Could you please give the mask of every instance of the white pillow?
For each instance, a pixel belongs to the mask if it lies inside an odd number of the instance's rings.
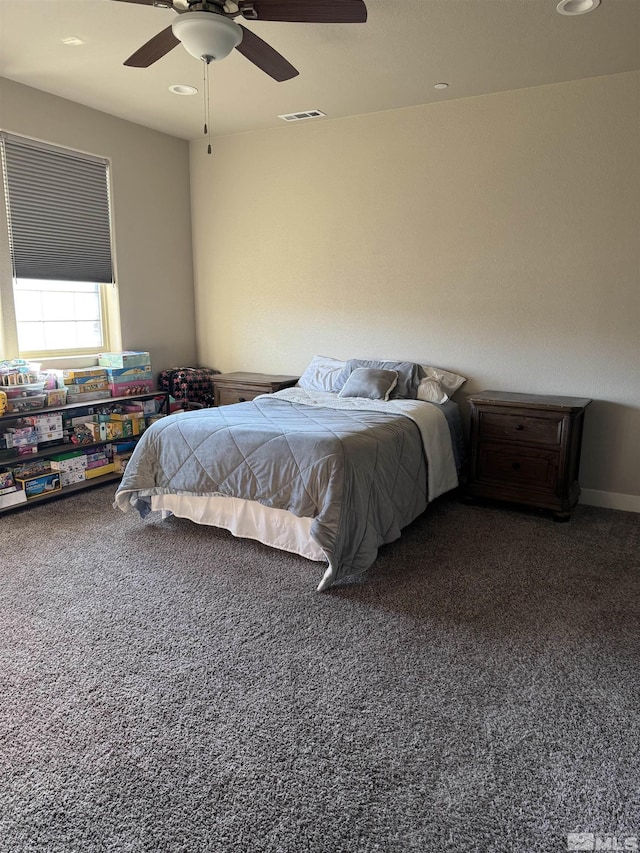
[[[423,369],[425,373],[425,378],[435,380],[449,396],[453,395],[462,385],[466,381],[466,377],[447,371],[437,367],[423,365]]]
[[[418,385],[417,394],[417,399],[423,401],[431,402],[441,404],[447,401],[449,397],[440,384],[436,379],[428,378],[423,378]]]
[[[327,391],[337,393],[342,389],[348,375],[346,362],[330,357],[315,355],[298,380],[298,385],[307,390]]]

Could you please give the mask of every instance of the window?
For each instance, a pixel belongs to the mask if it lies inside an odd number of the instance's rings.
[[[102,310],[100,286],[94,283],[17,279],[14,285],[14,294],[18,344],[21,352],[38,352],[51,351],[58,352],[70,349],[85,352],[104,348]]]
[[[0,131],[5,217],[0,233],[0,247],[10,262],[0,267],[1,358],[88,355],[113,348],[110,334],[117,311],[112,258],[108,160],[26,139]]]

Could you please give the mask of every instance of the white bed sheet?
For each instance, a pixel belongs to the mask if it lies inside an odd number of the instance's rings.
[[[163,494],[151,496],[151,510],[171,513],[180,518],[186,518],[196,523],[224,528],[237,537],[253,539],[271,547],[297,554],[311,560],[328,562],[327,557],[310,535],[313,518],[299,518],[286,510],[267,507],[255,501],[223,496],[197,496]]]

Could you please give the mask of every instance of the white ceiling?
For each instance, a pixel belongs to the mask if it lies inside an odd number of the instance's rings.
[[[335,118],[640,69],[640,0],[605,0],[591,13],[570,17],[556,13],[556,0],[366,0],[369,20],[364,24],[307,24],[242,21],[291,62],[301,73],[291,81],[277,83],[234,50],[226,60],[211,64],[211,129],[214,136],[284,126],[278,115],[316,108]],[[0,0],[0,75],[10,79],[181,138],[196,139],[203,131],[202,63],[188,55],[181,44],[148,69],[128,68],[122,64],[136,49],[174,20],[174,11],[114,0]],[[177,96],[169,92],[170,84],[191,84],[201,91],[194,97]],[[67,47],[61,40],[73,35],[85,44]],[[433,89],[435,82],[449,82],[448,90]]]

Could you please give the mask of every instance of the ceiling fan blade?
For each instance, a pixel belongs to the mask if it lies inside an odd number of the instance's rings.
[[[367,9],[363,0],[239,0],[238,5],[240,12],[247,19],[252,20],[298,22],[321,23],[364,23],[367,19]]]
[[[243,31],[242,41],[236,46],[237,50],[250,61],[274,79],[279,82],[293,78],[299,74],[296,68],[289,63],[286,59],[267,43],[246,27],[240,25]]]
[[[127,59],[124,63],[125,66],[139,67],[143,68],[149,66],[161,58],[180,43],[173,33],[170,25],[151,39]]]

